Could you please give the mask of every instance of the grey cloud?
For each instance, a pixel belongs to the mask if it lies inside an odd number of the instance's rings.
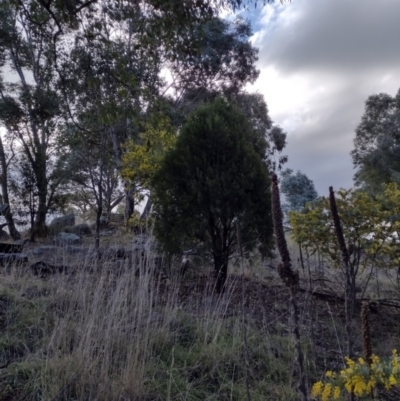
[[[299,169],[308,175],[310,179],[313,179],[317,190],[321,195],[325,193],[327,188],[332,185],[336,188],[342,187],[351,188],[354,172],[352,161],[349,153],[353,148],[354,131],[360,120],[364,110],[364,103],[368,95],[374,93],[374,83],[368,84],[368,76],[362,75],[345,84],[338,81],[337,85],[341,85],[341,90],[326,96],[322,96],[310,105],[311,109],[305,117],[294,130],[288,132],[288,145],[285,150],[289,157],[288,167],[295,170]],[[283,121],[290,118],[290,110],[287,114],[272,116],[276,121]]]
[[[270,28],[267,26],[262,42],[257,44],[260,48],[260,66],[272,64],[282,72],[288,73],[304,71],[327,70],[343,73],[348,71],[365,70],[373,70],[377,68],[389,69],[400,64],[399,40],[400,36],[400,0],[357,0],[353,1],[345,0],[294,0],[285,6],[285,12],[298,16],[289,25],[285,24],[282,18],[272,19]],[[283,15],[281,5],[276,5],[275,9]]]
[[[351,160],[348,156],[339,150],[335,151],[323,152],[311,142],[302,140],[298,137],[290,141],[287,150],[290,155],[290,158],[287,167],[291,168],[295,171],[299,169],[311,179],[312,179],[318,192],[322,196],[327,195],[328,187],[332,185],[336,190],[341,187],[346,188],[352,187],[352,181],[354,172]]]
[[[362,116],[366,99],[373,94],[383,92],[394,95],[400,86],[400,0],[294,0],[282,7],[277,1],[273,7],[275,12],[257,34],[256,46],[260,46],[260,58],[258,66],[261,70],[260,82],[264,71],[273,66],[282,82],[297,76],[305,80],[310,91],[304,94],[305,101],[293,109],[280,107],[274,112],[274,95],[281,98],[282,93],[268,92],[268,81],[263,81],[262,87],[257,88],[264,94],[270,107],[272,119],[288,131],[288,145],[284,152],[290,157],[287,167],[302,171],[313,180],[320,195],[327,195],[329,186],[349,188],[353,185],[354,171],[350,154],[353,147],[354,131]],[[301,98],[301,89],[284,85],[287,97]],[[326,87],[324,92],[312,91],[321,86]],[[274,91],[279,90],[278,85],[271,85]]]

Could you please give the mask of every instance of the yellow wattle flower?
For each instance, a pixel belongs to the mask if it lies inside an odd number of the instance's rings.
[[[393,374],[392,373],[389,377],[388,381],[390,386],[395,386],[397,383],[397,381]]]
[[[335,400],[339,399],[341,392],[341,390],[339,386],[335,386],[333,394],[334,401]]]
[[[325,386],[321,396],[322,401],[328,401],[332,391],[332,385],[329,383],[328,382]]]
[[[320,381],[315,383],[314,384],[312,388],[311,393],[311,394],[313,397],[317,397],[317,396],[321,395],[324,387],[324,383],[323,385],[322,381]]]
[[[370,392],[371,392],[374,387],[375,387],[376,383],[376,379],[373,377],[371,377],[368,382],[367,385],[367,391]]]

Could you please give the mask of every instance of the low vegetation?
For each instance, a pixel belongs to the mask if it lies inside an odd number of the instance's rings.
[[[179,266],[173,266],[168,274],[154,268],[149,261],[132,266],[127,260],[118,274],[110,268],[111,261],[76,261],[80,265],[79,272],[69,275],[57,274],[46,277],[34,276],[22,266],[12,266],[2,272],[0,288],[0,400],[270,400],[301,400],[297,389],[299,372],[296,360],[295,342],[291,334],[293,325],[287,291],[276,271],[257,263],[251,267],[247,259],[233,264],[224,295],[215,294],[210,265],[194,266],[183,279],[176,273]],[[315,259],[311,257],[305,261],[310,267],[311,277],[306,270],[300,272],[300,290],[298,297],[300,315],[301,345],[305,354],[305,364],[309,387],[323,379],[326,371],[337,371],[342,365],[345,354],[344,306],[342,298],[319,284],[321,274],[337,294],[342,290],[334,284],[340,276],[339,271],[323,270],[315,264]],[[377,355],[388,356],[400,345],[396,323],[398,315],[396,308],[373,303],[370,320],[372,344]],[[357,355],[362,356],[362,339],[360,322],[354,318],[354,348]],[[119,241],[130,239],[119,234]],[[267,264],[276,265],[275,259]]]

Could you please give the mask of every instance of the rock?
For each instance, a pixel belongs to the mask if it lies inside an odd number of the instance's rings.
[[[53,241],[54,244],[59,246],[74,245],[81,245],[82,243],[82,238],[79,236],[75,234],[71,233],[60,232],[54,236]]]
[[[59,217],[52,220],[49,226],[49,232],[52,234],[56,234],[61,231],[66,227],[75,225],[75,216],[72,214],[71,214]]]
[[[73,226],[69,226],[65,227],[64,232],[68,233],[72,233],[80,236],[85,235],[92,235],[92,232],[88,224],[84,223]]]
[[[21,239],[14,241],[14,244],[17,245],[23,246],[30,241],[28,240],[30,239]]]
[[[9,205],[6,203],[5,203],[1,205],[0,208],[0,215],[5,215],[5,214],[9,208]]]
[[[69,245],[68,244],[65,248],[68,254],[72,254],[85,253],[87,252],[87,249],[79,246]]]
[[[3,230],[0,230],[0,241],[6,241],[10,239],[11,238],[9,234]]]
[[[28,257],[26,254],[22,253],[15,253],[13,254],[0,254],[0,266],[4,266],[9,264],[12,263],[24,263],[28,262]]]
[[[59,248],[55,246],[51,246],[51,245],[49,246],[40,246],[36,248],[32,251],[32,254],[36,256],[49,255],[55,254],[55,253],[59,252]]]

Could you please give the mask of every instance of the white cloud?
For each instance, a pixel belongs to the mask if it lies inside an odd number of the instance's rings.
[[[353,145],[354,131],[363,113],[365,100],[372,94],[383,92],[394,95],[400,87],[400,54],[398,50],[400,5],[399,0],[367,0],[359,1],[337,0],[294,0],[290,3],[266,5],[260,14],[253,22],[253,26],[259,27],[252,38],[254,45],[260,48],[260,58],[258,66],[261,71],[259,79],[249,90],[264,94],[273,120],[288,132],[288,142],[287,153],[289,157],[288,167],[301,170],[314,180],[317,188],[321,192],[326,193],[329,185],[336,187],[351,187],[354,172],[350,155]]]

